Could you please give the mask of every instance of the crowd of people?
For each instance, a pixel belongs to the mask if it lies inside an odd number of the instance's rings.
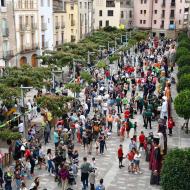
[[[111,70],[109,67],[105,69],[92,69],[91,73],[94,79],[92,84],[85,87],[83,96],[79,97],[81,104],[79,108],[70,113],[64,114],[53,125],[51,116],[46,114],[44,117],[43,127],[44,131],[44,143],[35,138],[36,134],[35,125],[30,128],[28,134],[28,139],[17,140],[13,151],[13,157],[16,163],[13,170],[9,166],[4,173],[0,169],[0,186],[4,186],[6,190],[11,190],[14,178],[16,183],[16,190],[27,190],[26,183],[27,180],[35,180],[29,188],[31,190],[37,190],[40,185],[40,179],[35,177],[35,168],[42,169],[47,169],[50,175],[54,176],[56,182],[60,185],[63,190],[71,189],[75,185],[80,171],[83,190],[91,189],[89,190],[105,190],[102,178],[97,185],[97,170],[95,159],[96,156],[103,156],[112,135],[116,134],[120,140],[120,144],[117,152],[120,169],[124,168],[123,159],[128,159],[128,172],[136,174],[142,174],[140,163],[143,149],[146,154],[146,161],[149,161],[149,165],[151,170],[151,184],[159,184],[159,177],[160,173],[162,156],[167,153],[167,126],[171,137],[172,129],[175,124],[172,118],[171,111],[171,83],[173,67],[175,66],[175,41],[171,40],[158,40],[149,38],[145,41],[139,42],[134,48],[134,52],[120,52],[120,59],[114,64],[115,70]],[[89,163],[86,157],[84,157],[81,164],[80,150],[76,149],[76,143],[81,145],[86,152],[86,155],[95,155]],[[144,130],[153,129],[152,121],[158,121],[158,129],[156,133],[145,136]],[[43,144],[49,146],[50,138],[53,138],[54,148],[49,148],[44,153]],[[129,137],[131,141],[127,150],[123,150],[123,142]],[[80,71],[78,71],[76,77],[76,82],[80,83],[84,82],[80,78]],[[134,120],[139,115],[141,115],[144,123],[142,124]],[[22,133],[24,131],[18,130]]]

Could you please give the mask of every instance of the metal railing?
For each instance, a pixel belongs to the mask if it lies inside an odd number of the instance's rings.
[[[33,30],[33,31],[37,29],[37,24],[35,23],[31,23],[31,30]]]
[[[41,30],[43,31],[47,30],[47,23],[41,23]]]
[[[9,59],[14,56],[13,51],[14,50],[10,50],[6,51],[3,51],[3,58],[5,59]]]
[[[60,24],[61,23],[57,22],[55,24],[55,29],[59,29],[60,28]]]
[[[2,31],[2,36],[4,37],[8,37],[9,35],[9,29],[7,28],[3,28]]]
[[[38,48],[39,50],[39,48],[38,44],[34,43],[28,46],[25,46],[21,47],[21,49],[20,53],[25,53],[37,50]]]

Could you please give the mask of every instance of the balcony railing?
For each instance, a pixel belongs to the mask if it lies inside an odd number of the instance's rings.
[[[37,29],[37,24],[35,23],[31,23],[31,30],[33,31]]]
[[[170,15],[170,19],[174,19],[175,16],[174,15]]]
[[[2,36],[4,37],[8,37],[9,35],[9,29],[7,28],[3,28],[2,31]]]
[[[57,29],[61,28],[60,27],[60,23],[56,22],[55,27]]]
[[[37,43],[33,43],[33,44],[25,46],[22,46],[21,49],[20,53],[27,53],[33,51],[37,51],[35,50],[39,49],[39,47]]]
[[[41,23],[41,30],[43,31],[47,30],[47,23]]]
[[[63,22],[61,25],[62,30],[63,29],[65,28],[65,24]]]
[[[49,44],[48,41],[44,41],[46,42],[42,42],[42,49],[46,49],[50,46],[47,45]]]
[[[13,57],[14,57],[13,50],[8,50],[10,51],[3,51],[3,59],[6,59],[7,60]]]
[[[22,24],[20,24],[19,29],[20,32],[22,32],[26,31],[27,28],[26,25]]]
[[[71,20],[71,26],[75,26],[75,21],[73,20]]]

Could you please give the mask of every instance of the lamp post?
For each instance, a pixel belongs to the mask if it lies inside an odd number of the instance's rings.
[[[87,59],[87,63],[89,67],[91,64],[90,55],[94,54],[96,52],[92,52],[88,51],[87,53],[88,53],[87,57],[88,55]]]
[[[22,84],[20,88],[21,90],[21,105],[24,109],[24,90],[27,89],[31,89],[34,87],[24,87]],[[25,112],[24,110],[23,117],[23,121],[24,129],[23,133],[24,137],[28,137],[25,135],[27,134],[26,131],[26,126],[27,128],[26,123]]]

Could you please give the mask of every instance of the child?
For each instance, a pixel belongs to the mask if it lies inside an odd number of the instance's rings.
[[[91,169],[89,176],[90,188],[91,190],[95,190],[95,177],[96,177],[95,173],[95,169]]]

